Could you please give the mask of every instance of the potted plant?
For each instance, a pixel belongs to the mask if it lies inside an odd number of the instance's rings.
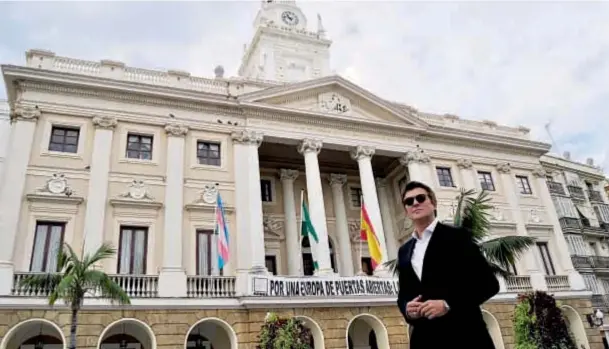
[[[285,318],[277,316],[275,313],[268,313],[265,319],[265,323],[261,328],[259,335],[259,343],[256,349],[314,349],[312,332],[305,326],[301,320],[294,318]]]

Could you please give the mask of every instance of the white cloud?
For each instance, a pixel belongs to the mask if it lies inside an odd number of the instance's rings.
[[[591,156],[609,168],[609,149],[604,136],[609,124],[606,113],[609,94],[609,3],[603,2],[535,2],[414,2],[304,1],[299,3],[308,16],[311,29],[315,26],[317,12],[322,15],[327,32],[334,42],[332,49],[332,69],[387,99],[403,102],[429,112],[448,112],[475,119],[490,119],[504,124],[529,126],[535,138],[548,141],[543,125],[552,119],[552,130],[561,150],[570,150],[579,161]],[[106,58],[124,61],[130,65],[152,68],[180,69],[211,77],[215,65],[224,64],[228,75],[236,73],[243,49],[253,33],[252,24],[259,2],[163,2],[0,3],[0,59],[3,63],[22,64],[25,50],[36,47],[50,49],[61,55],[96,60]]]

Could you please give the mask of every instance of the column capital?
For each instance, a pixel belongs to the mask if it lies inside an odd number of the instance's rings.
[[[355,160],[365,159],[366,158],[371,159],[372,157],[375,153],[375,148],[370,146],[358,146],[351,150],[350,154],[352,159]]]
[[[533,176],[537,178],[543,178],[545,179],[547,175],[547,173],[543,167],[539,166],[532,170],[532,172]]]
[[[116,118],[115,117],[107,116],[94,116],[92,120],[93,124],[95,128],[106,129],[114,129],[118,123]]]
[[[165,132],[166,132],[168,136],[179,137],[184,137],[188,132],[188,127],[185,126],[177,123],[170,123],[172,124],[167,124],[165,127]]]
[[[509,174],[511,171],[511,167],[510,163],[504,162],[506,163],[500,163],[496,165],[496,168],[499,173],[504,174]]]
[[[345,174],[341,174],[333,173],[329,175],[328,180],[331,187],[337,186],[340,187],[344,186],[347,182],[347,175]]]
[[[301,141],[298,146],[298,152],[303,155],[306,153],[310,152],[314,152],[318,155],[323,145],[322,141],[318,139],[314,139],[306,138]]]
[[[469,159],[462,158],[457,160],[457,166],[462,169],[469,169],[473,168],[473,164],[471,160]]]
[[[234,143],[248,145],[256,145],[258,148],[261,144],[263,139],[263,134],[259,132],[248,130],[244,130],[240,131],[232,132],[231,137]]]
[[[10,117],[12,121],[29,121],[36,122],[41,115],[41,113],[38,107],[16,105]]]
[[[298,170],[288,169],[280,169],[279,172],[281,182],[286,181],[293,181],[297,179],[299,175],[299,171]]]
[[[411,163],[430,163],[431,161],[430,156],[421,151],[409,151],[400,157],[399,161],[403,166],[407,166]]]

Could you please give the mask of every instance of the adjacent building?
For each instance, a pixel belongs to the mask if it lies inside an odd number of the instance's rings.
[[[518,292],[543,289],[557,296],[579,347],[602,348],[601,336],[585,319],[592,311],[589,290],[573,264],[549,188],[553,183],[539,160],[550,145],[530,139],[528,128],[465,120],[455,115],[434,115],[376,95],[339,76],[329,75],[330,42],[319,18],[317,31],[309,31],[306,17],[294,1],[264,1],[255,20],[255,34],[242,59],[238,77],[225,79],[221,66],[215,69],[215,78],[196,77],[179,70],[153,71],[107,60],[96,62],[64,57],[42,50],[27,51],[25,66],[2,65],[13,122],[0,198],[0,349],[65,347],[69,331],[69,310],[60,305],[51,309],[47,305],[48,288],[26,292],[18,282],[31,273],[56,272],[57,248],[67,242],[80,254],[92,253],[104,242],[113,244],[119,252],[101,266],[133,298],[131,307],[119,308],[93,297],[86,299],[78,324],[78,348],[181,348],[248,349],[256,346],[258,330],[269,310],[298,317],[314,332],[315,348],[408,348],[407,327],[396,307],[396,282],[386,270],[371,272],[368,250],[358,237],[362,197],[380,240],[384,260],[396,258],[397,248],[411,236],[411,223],[405,219],[399,193],[408,180],[426,181],[437,193],[439,217],[450,222],[460,188],[486,189],[491,193],[493,235],[534,235],[539,243],[513,266],[514,276],[501,280],[501,293],[484,305],[484,317],[498,349],[513,348],[512,315]],[[230,259],[221,269],[217,261],[216,206],[218,195],[223,199],[229,238]],[[319,241],[300,238],[301,203],[305,201]],[[313,270],[313,251],[320,268]]]

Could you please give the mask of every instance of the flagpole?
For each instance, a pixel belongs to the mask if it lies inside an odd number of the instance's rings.
[[[363,266],[362,268],[363,260],[362,262],[363,256],[363,243],[361,235],[362,222],[363,218],[362,212],[364,203],[363,199],[363,195],[360,195],[360,223],[359,252],[359,274],[363,274]]]
[[[217,269],[217,273],[220,274],[219,260],[220,258],[218,246],[218,214],[218,202],[220,196],[218,188],[219,184],[217,183],[215,184],[216,190],[216,203],[214,209],[214,231],[215,243],[216,257],[216,261],[215,261]],[[216,270],[212,270],[212,275],[215,271]]]
[[[303,260],[302,241],[302,231],[303,215],[303,211],[304,195],[305,189],[301,189],[300,202],[300,222],[298,226],[300,231],[299,232],[299,252],[300,250],[299,264],[298,266],[300,275],[304,275],[303,267],[303,263],[302,258]]]

